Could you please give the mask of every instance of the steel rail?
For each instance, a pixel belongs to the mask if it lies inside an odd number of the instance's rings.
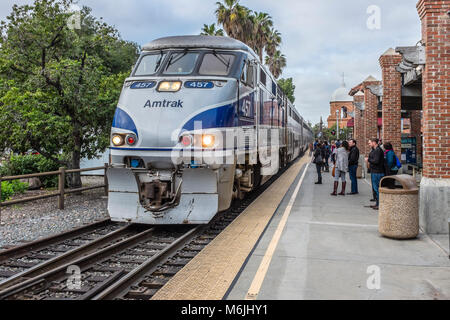
[[[90,295],[84,297],[85,299],[100,300],[111,300],[126,292],[129,287],[138,282],[148,273],[155,269],[162,262],[166,260],[178,250],[182,248],[185,244],[198,234],[203,228],[201,225],[190,230],[153,256],[136,268],[104,290],[96,293],[94,292]]]
[[[3,300],[37,286],[42,286],[51,282],[60,277],[66,276],[67,267],[74,265],[78,266],[82,270],[99,261],[138,243],[148,238],[155,230],[155,228],[151,228],[121,241],[77,259],[46,272],[35,277],[7,288],[4,290],[0,291],[0,300]]]
[[[0,282],[0,291],[17,283],[26,278],[33,278],[58,267],[75,259],[88,254],[97,249],[101,248],[109,242],[119,239],[127,234],[131,225],[127,225],[106,235],[67,252],[38,264],[28,269],[14,275]]]
[[[79,236],[85,233],[93,231],[98,228],[112,223],[110,219],[105,219],[100,221],[74,229],[55,235],[56,236],[51,236],[15,247],[2,251],[0,251],[0,262],[29,253],[31,251],[35,251],[44,249],[49,246],[69,239],[75,237]]]

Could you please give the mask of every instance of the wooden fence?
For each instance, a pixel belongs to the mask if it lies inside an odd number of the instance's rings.
[[[66,168],[62,167],[57,171],[23,175],[18,176],[2,177],[0,175],[0,195],[1,193],[1,181],[8,181],[41,177],[46,176],[52,176],[59,175],[58,184],[58,191],[48,194],[14,200],[2,202],[0,201],[0,224],[1,222],[1,208],[9,206],[47,198],[58,197],[58,207],[60,210],[64,210],[64,195],[69,194],[78,193],[94,189],[104,188],[106,196],[108,193],[108,183],[106,173],[107,167],[108,169],[108,164],[103,165],[105,166],[100,167],[81,169],[75,169],[67,170]],[[87,172],[92,171],[96,171],[98,170],[104,170],[104,184],[96,186],[89,187],[85,187],[74,189],[65,189],[65,183],[66,175],[69,174]]]

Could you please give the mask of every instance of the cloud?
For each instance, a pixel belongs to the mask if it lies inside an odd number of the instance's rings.
[[[416,9],[417,0],[318,0],[310,1],[288,0],[240,0],[242,4],[256,11],[268,12],[273,18],[276,28],[282,33],[283,39],[282,50],[289,62],[282,77],[293,77],[296,87],[296,105],[303,117],[317,124],[322,115],[325,121],[329,114],[329,100],[334,90],[339,87],[342,81],[341,75],[345,71],[347,87],[351,87],[359,83],[370,74],[380,79],[381,75],[378,58],[389,47],[413,45],[421,38],[420,22]],[[106,22],[115,26],[120,32],[123,38],[142,45],[156,38],[171,35],[198,34],[203,25],[215,22],[216,0],[174,0],[170,1],[114,0],[80,0],[78,5],[86,5],[92,8],[94,16],[103,17]],[[381,15],[381,30],[371,30],[367,29],[367,8],[372,5],[379,6]],[[31,0],[1,0],[0,5],[0,19],[4,19],[13,4],[31,3]]]

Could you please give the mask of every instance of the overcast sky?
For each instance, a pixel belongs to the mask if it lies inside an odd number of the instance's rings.
[[[415,45],[421,38],[420,22],[416,9],[417,0],[279,0],[241,0],[241,4],[253,10],[268,12],[273,18],[275,26],[283,35],[282,52],[286,55],[288,64],[281,77],[293,77],[296,87],[296,105],[303,117],[314,123],[318,123],[322,115],[325,122],[329,114],[329,102],[332,92],[342,84],[342,75],[344,71],[347,88],[353,87],[371,74],[380,80],[381,74],[377,58],[390,47]],[[199,34],[203,24],[215,23],[216,0],[175,0],[167,1],[145,0],[79,0],[79,4],[91,7],[95,16],[100,17],[117,28],[124,39],[134,41],[141,45],[159,37],[177,35]],[[0,0],[0,20],[4,20],[11,10],[13,4],[20,4],[32,3],[32,0]],[[380,28],[368,28],[367,21],[374,15],[366,13],[370,6],[377,6],[380,10]]]

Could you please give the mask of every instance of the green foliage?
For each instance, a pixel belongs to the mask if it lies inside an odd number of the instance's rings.
[[[261,63],[264,63],[263,56],[264,51],[269,56],[264,61],[276,78],[282,73],[282,69],[286,66],[286,58],[279,51],[279,47],[282,42],[281,34],[277,30],[273,28],[273,18],[267,13],[254,11],[240,4],[240,0],[223,0],[223,2],[216,2],[217,8],[215,12],[218,24],[223,27],[227,35],[243,42],[253,49],[260,58]]]
[[[91,158],[104,151],[108,145],[110,130],[114,112],[124,79],[129,74],[138,54],[138,45],[121,40],[117,30],[91,15],[91,9],[84,7],[81,12],[81,29],[69,29],[67,22],[71,14],[68,9],[74,0],[35,0],[33,5],[13,6],[11,13],[0,27],[0,152],[9,149],[16,153],[23,153],[31,149],[35,150],[54,163],[66,165],[57,155],[62,153],[71,155],[69,167],[78,169],[80,160],[84,157]]]
[[[10,199],[13,195],[18,194],[23,194],[28,188],[28,184],[26,183],[20,182],[19,180],[16,180],[12,181],[2,181],[1,184],[1,202],[6,201]]]
[[[293,78],[289,78],[287,79],[280,79],[278,80],[278,84],[286,95],[287,95],[291,102],[294,103],[295,101],[295,91],[296,87],[293,83]]]
[[[313,128],[313,132],[316,138],[317,138],[324,141],[330,141],[337,140],[337,134],[336,130],[337,130],[336,126],[335,126],[331,128],[323,127],[322,130],[323,136],[319,138],[318,135],[320,131],[320,124],[316,124]],[[339,140],[347,140],[351,138],[352,133],[352,129],[350,128],[344,128],[340,130]],[[333,130],[336,134],[334,135],[332,134]]]
[[[217,29],[215,24],[214,23],[210,25],[204,24],[204,25],[201,31],[201,35],[220,36],[224,36],[224,33],[222,29]]]
[[[9,161],[5,162],[2,170],[3,172],[2,176],[12,176],[30,174],[44,172],[58,171],[59,167],[59,163],[40,155],[23,155],[18,156],[12,156]],[[45,177],[41,177],[40,179],[44,187],[49,188],[56,187],[58,184],[58,176],[49,176]]]

